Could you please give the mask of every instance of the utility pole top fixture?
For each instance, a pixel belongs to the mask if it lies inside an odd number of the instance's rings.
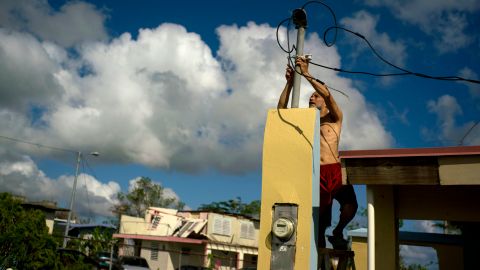
[[[295,9],[294,11],[293,9],[292,16],[293,22],[296,26],[296,28],[302,27],[305,28],[307,27],[307,17],[306,13],[304,9]]]
[[[297,34],[296,57],[303,56],[304,39],[305,33],[305,29],[307,26],[307,18],[306,13],[304,9],[295,9],[292,13],[292,19],[295,26],[296,24]],[[301,71],[299,66],[295,66],[295,70],[293,86],[292,99],[291,108],[298,108],[299,106],[300,89],[301,75]]]

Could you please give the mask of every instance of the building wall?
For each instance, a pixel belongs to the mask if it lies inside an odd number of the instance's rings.
[[[183,238],[202,235],[207,238],[203,244],[197,244],[172,242],[149,240],[141,240],[139,255],[147,259],[152,269],[173,270],[182,265],[205,266],[211,262],[220,264],[221,269],[233,269],[244,266],[255,266],[258,253],[259,222],[241,216],[220,214],[208,212],[178,212],[174,210],[158,208],[148,208],[145,218],[140,218],[122,215],[121,219],[120,234],[156,236],[170,236]],[[211,261],[212,257],[216,260]]]
[[[251,247],[258,247],[258,237],[259,225],[258,221],[253,221],[245,218],[213,213],[208,214],[207,231],[208,238],[218,242]]]
[[[148,215],[144,218],[141,218],[124,215],[121,216],[121,220],[120,233],[125,234],[149,235],[158,236],[163,236],[172,234],[174,230],[178,225],[181,221],[181,217],[175,216],[174,215],[158,213],[157,217],[161,217],[161,222],[155,223],[153,215]]]
[[[53,234],[54,223],[54,219],[50,219],[46,218],[46,224],[48,228],[48,232],[49,234]]]
[[[141,256],[147,260],[151,269],[156,270],[156,269],[167,270],[173,270],[178,268],[180,264],[183,265],[204,266],[204,245],[196,245],[181,243],[173,243],[153,241],[148,241],[144,240],[142,244]]]
[[[368,249],[367,238],[363,237],[352,237],[352,251],[354,251],[354,258],[356,270],[367,270],[367,262],[368,256],[367,251]]]

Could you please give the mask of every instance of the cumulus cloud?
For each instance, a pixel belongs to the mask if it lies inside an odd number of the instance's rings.
[[[102,163],[135,163],[153,167],[192,173],[207,170],[214,170],[232,174],[245,173],[260,169],[265,117],[269,108],[275,108],[278,97],[285,83],[284,74],[286,62],[285,55],[277,47],[274,27],[264,24],[249,23],[243,26],[226,25],[216,28],[220,44],[218,52],[213,52],[197,33],[188,32],[182,25],[165,23],[151,29],[140,29],[135,40],[128,32],[107,41],[103,29],[104,16],[91,5],[80,2],[69,3],[58,11],[53,10],[43,1],[1,1],[0,40],[0,127],[3,136],[84,152],[94,150],[102,153]],[[0,148],[1,166],[0,190],[27,196],[31,199],[49,199],[68,202],[74,176],[66,175],[53,179],[41,171],[30,157],[66,158],[60,152],[22,143],[5,142]],[[392,145],[393,139],[383,126],[377,114],[350,79],[341,77],[336,73],[311,66],[311,73],[335,88],[342,89],[350,98],[332,92],[345,114],[341,145],[342,149],[386,148]],[[116,182],[102,183],[90,175],[80,174],[79,179],[77,209],[85,214],[91,209],[101,215],[110,215],[109,208],[120,188]],[[329,66],[340,66],[340,56],[335,47],[325,47],[316,33],[312,33],[305,39],[305,50]],[[81,20],[98,35],[80,32],[81,25],[72,28],[72,37],[60,29],[49,29],[58,34],[52,37],[46,30],[53,20],[55,25],[76,23],[66,20],[77,18],[78,13],[92,20]],[[303,79],[300,106],[305,107],[313,88]],[[46,20],[45,29],[33,27],[41,19]],[[12,15],[14,10],[29,20],[22,21]],[[167,188],[166,193],[178,199],[174,191]],[[98,22],[102,27],[87,24]]]
[[[438,264],[438,257],[436,252],[434,248],[430,247],[413,246],[407,245],[400,245],[400,249],[399,252],[404,264],[408,266],[408,265],[417,264],[430,266]]]
[[[465,78],[476,80],[480,79],[479,78],[478,74],[474,71],[467,67],[463,67],[459,72],[459,76]],[[464,85],[467,86],[471,95],[473,99],[479,99],[480,97],[480,85],[478,84],[469,83],[465,82]]]
[[[29,34],[10,31],[0,28],[0,59],[2,62],[0,65],[0,107],[15,111],[24,110],[30,105],[34,104],[44,107],[48,107],[56,99],[60,98],[62,94],[62,90],[55,77],[59,69],[58,65],[51,58],[43,44]]]
[[[19,85],[22,80],[28,81],[26,75],[10,81],[5,77],[1,85],[10,89],[10,102],[2,107],[2,113],[10,116],[12,121],[2,120],[4,127],[16,127],[5,132],[12,137],[18,137],[51,145],[61,145],[70,149],[94,149],[102,152],[102,160],[114,162],[133,162],[155,167],[193,172],[210,168],[231,173],[241,173],[258,169],[261,163],[261,148],[266,110],[275,106],[277,98],[284,84],[285,56],[276,48],[275,29],[267,25],[221,26],[217,30],[220,41],[220,47],[216,58],[198,34],[189,32],[182,26],[165,23],[154,29],[141,29],[136,40],[126,33],[108,42],[87,43],[78,48],[78,56],[71,59],[63,48],[16,32],[2,33],[7,41],[20,43],[19,39],[43,60],[35,69],[26,71],[51,81],[52,87],[25,88],[24,94],[14,95],[23,89]],[[313,73],[332,85],[343,90],[349,95],[349,99],[334,93],[345,114],[345,127],[342,136],[342,149],[380,148],[391,146],[392,139],[360,92],[352,86],[352,81],[341,77],[337,74],[312,67]],[[340,58],[336,49],[323,46],[317,35],[313,34],[306,38],[305,48],[331,66],[340,66]],[[25,61],[20,54],[16,59],[9,56],[14,46],[5,46],[1,67]],[[301,106],[306,106],[311,87],[304,80]],[[29,104],[10,109],[7,104]],[[38,92],[38,99],[32,99],[30,93]]]
[[[388,56],[387,59],[393,63],[400,66],[404,66],[407,56],[405,49],[405,46],[402,41],[393,41],[387,33],[381,33],[376,30],[378,22],[380,18],[364,10],[356,12],[352,17],[342,18],[341,23],[349,29],[359,33],[366,37],[382,55]],[[359,53],[359,50],[365,50],[370,49],[366,46],[356,46],[356,53]],[[355,38],[356,43],[361,39]]]
[[[365,2],[372,6],[383,6],[389,8],[394,16],[406,22],[419,26],[421,30],[430,35],[434,39],[435,45],[440,53],[453,52],[466,46],[471,43],[473,39],[470,34],[465,32],[468,25],[468,16],[480,9],[480,2],[473,0],[468,0],[452,1],[448,0],[434,1],[410,0],[405,1],[385,0],[366,0]]]
[[[55,10],[44,0],[2,0],[0,3],[0,27],[11,29],[17,31],[31,33],[44,40],[49,40],[65,47],[70,47],[85,41],[98,40],[106,40],[108,37],[104,24],[107,16],[93,5],[82,1],[76,1],[68,2],[59,8],[59,10]]]
[[[415,224],[414,231],[430,233],[443,233],[443,230],[438,226],[437,225],[442,221],[423,220],[419,220],[421,221],[412,221],[416,223]]]
[[[0,192],[7,192],[25,197],[30,201],[34,201],[49,200],[57,202],[61,205],[67,206],[69,201],[74,181],[74,176],[70,175],[63,175],[55,179],[49,178],[42,170],[41,171],[30,157],[23,155],[19,155],[6,151],[1,150],[3,159],[0,163]],[[118,183],[111,181],[104,184],[90,175],[81,173],[78,177],[77,181],[76,202],[75,200],[74,211],[82,216],[92,215],[111,216],[110,208],[116,200],[116,195],[120,190]]]
[[[427,102],[427,108],[429,112],[434,114],[437,116],[438,130],[429,130],[425,128],[421,131],[427,139],[436,140],[448,145],[457,145],[460,143],[464,145],[477,145],[480,141],[480,131],[474,127],[479,123],[470,121],[463,124],[457,123],[457,116],[462,115],[462,110],[455,97],[448,95],[444,95],[435,100],[431,100]]]
[[[285,57],[280,50],[272,50],[275,46],[275,33],[272,28],[266,25],[257,25],[250,22],[246,27],[230,26],[223,26],[217,30],[220,36],[221,44],[219,55],[226,64],[226,76],[229,83],[238,95],[248,98],[249,102],[263,100],[263,106],[254,106],[248,107],[248,112],[255,112],[259,115],[263,114],[266,108],[275,106],[279,95],[284,85],[284,77]],[[370,107],[361,93],[352,86],[352,81],[341,77],[336,73],[327,71],[311,65],[310,70],[312,74],[338,89],[342,89],[350,98],[346,98],[337,92],[331,91],[344,112],[345,117],[341,143],[342,149],[364,149],[389,147],[392,143],[392,137],[384,128],[380,121],[376,112]],[[317,34],[307,35],[304,51],[312,54],[314,59],[322,59],[323,64],[331,66],[340,66],[340,57],[336,48],[324,46]],[[300,107],[306,107],[313,88],[304,79],[301,86]]]

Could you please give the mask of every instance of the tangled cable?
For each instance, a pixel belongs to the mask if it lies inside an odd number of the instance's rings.
[[[394,73],[375,73],[364,71],[355,71],[332,67],[316,63],[312,61],[309,62],[310,64],[334,71],[352,74],[360,74],[378,77],[403,76],[414,76],[429,79],[448,81],[459,81],[471,83],[480,84],[479,80],[470,79],[457,76],[432,76],[427,74],[411,71],[396,65],[387,60],[378,53],[370,42],[361,34],[337,25],[337,22],[335,14],[331,8],[326,4],[320,1],[307,1],[302,7],[302,9],[313,3],[322,5],[328,9],[332,15],[334,22],[334,26],[330,26],[324,31],[323,40],[324,44],[328,47],[333,46],[336,42],[338,30],[341,30],[354,35],[364,41],[368,46],[375,56],[388,65],[402,72]],[[283,20],[278,24],[276,34],[277,42],[280,48],[289,55],[288,59],[290,65],[294,66],[292,60],[291,53],[296,49],[294,45],[290,48],[289,32],[290,24],[292,20],[292,16]],[[288,20],[287,33],[287,50],[282,46],[279,39],[279,28]],[[329,42],[327,40],[327,35],[331,30],[335,30],[333,41]],[[345,95],[343,92],[332,88],[332,89],[340,92]]]

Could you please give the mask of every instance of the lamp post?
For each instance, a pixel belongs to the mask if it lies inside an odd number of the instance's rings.
[[[78,176],[79,166],[81,161],[82,155],[82,154],[79,150],[77,153],[77,158],[76,167],[73,186],[70,200],[69,211],[67,219],[67,221],[64,234],[63,248],[65,248],[67,243],[69,227],[70,227],[72,213],[73,211],[73,206],[75,199],[76,188]],[[90,155],[97,156],[99,156],[99,152],[91,152]]]

